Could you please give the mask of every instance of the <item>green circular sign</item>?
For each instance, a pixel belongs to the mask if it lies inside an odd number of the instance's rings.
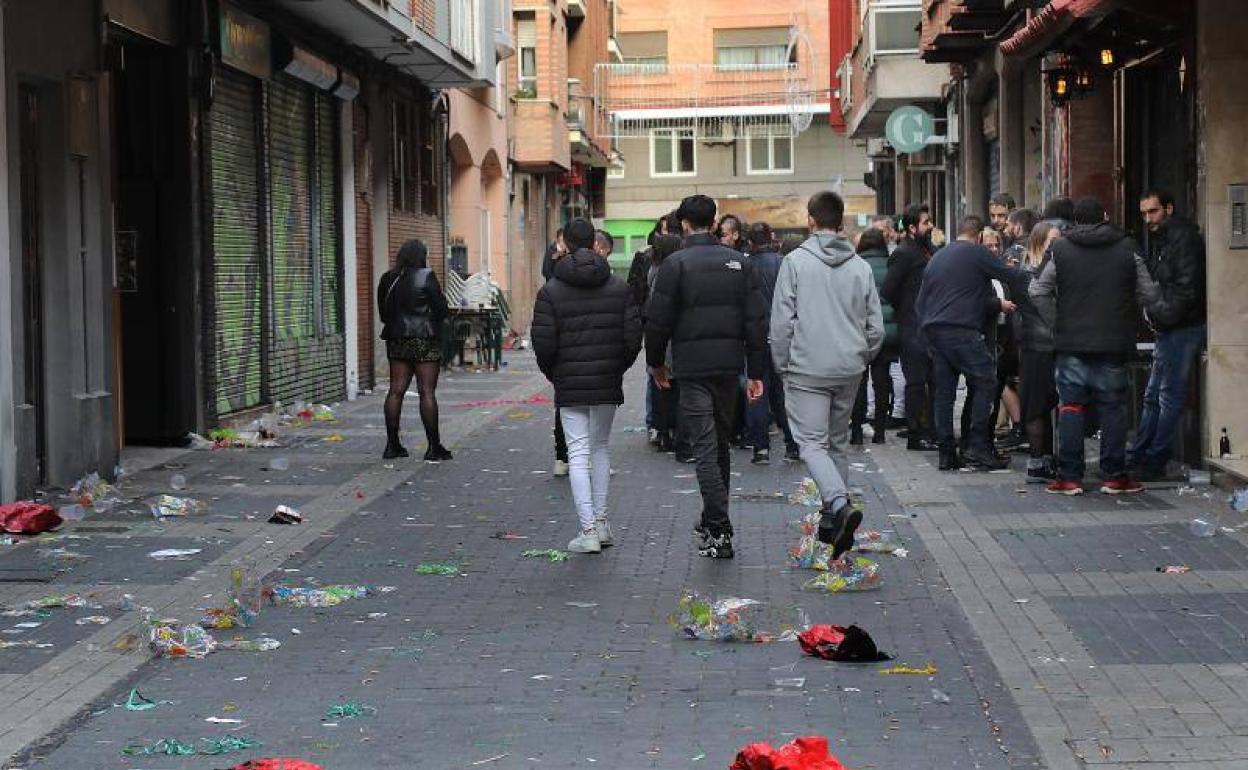
[[[933,117],[921,108],[913,106],[903,106],[894,110],[887,119],[885,133],[887,139],[897,152],[910,154],[922,150],[935,132]]]

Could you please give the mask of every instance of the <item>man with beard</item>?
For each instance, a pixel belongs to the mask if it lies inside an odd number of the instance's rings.
[[[907,427],[907,450],[928,451],[938,448],[930,438],[930,414],[932,399],[931,360],[921,334],[916,304],[926,267],[931,254],[931,234],[933,227],[928,206],[924,204],[912,204],[905,209],[899,224],[905,235],[889,259],[889,267],[879,293],[895,309],[901,341],[900,359],[906,383],[905,396]]]

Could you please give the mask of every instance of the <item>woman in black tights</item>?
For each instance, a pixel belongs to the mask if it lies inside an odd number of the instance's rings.
[[[441,365],[441,325],[447,314],[447,302],[434,273],[427,265],[427,248],[421,240],[406,241],[399,251],[394,268],[382,275],[378,285],[377,304],[383,325],[381,337],[385,340],[390,367],[390,383],[384,406],[387,440],[383,458],[408,457],[408,452],[399,441],[400,418],[404,398],[414,374],[417,381],[420,413],[428,444],[424,459],[428,461],[451,460],[452,454],[440,442],[436,389]]]

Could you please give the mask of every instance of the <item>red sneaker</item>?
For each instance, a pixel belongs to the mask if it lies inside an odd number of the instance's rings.
[[[1143,491],[1144,487],[1139,483],[1128,476],[1124,476],[1104,481],[1100,488],[1101,493],[1113,495],[1137,493]]]
[[[1058,494],[1070,496],[1082,494],[1084,491],[1081,484],[1075,481],[1063,480],[1056,480],[1044,487],[1047,493]]]

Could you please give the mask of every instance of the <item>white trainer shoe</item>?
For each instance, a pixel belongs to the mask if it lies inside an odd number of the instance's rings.
[[[567,462],[560,460],[556,460],[553,467],[553,476],[558,477],[567,477],[569,474],[569,466]]]
[[[568,544],[567,548],[569,552],[587,554],[601,552],[602,548],[596,529],[581,531],[576,538],[572,539]]]
[[[613,539],[613,533],[608,520],[604,518],[595,520],[595,530],[600,544],[602,548],[610,547],[614,544]]]

